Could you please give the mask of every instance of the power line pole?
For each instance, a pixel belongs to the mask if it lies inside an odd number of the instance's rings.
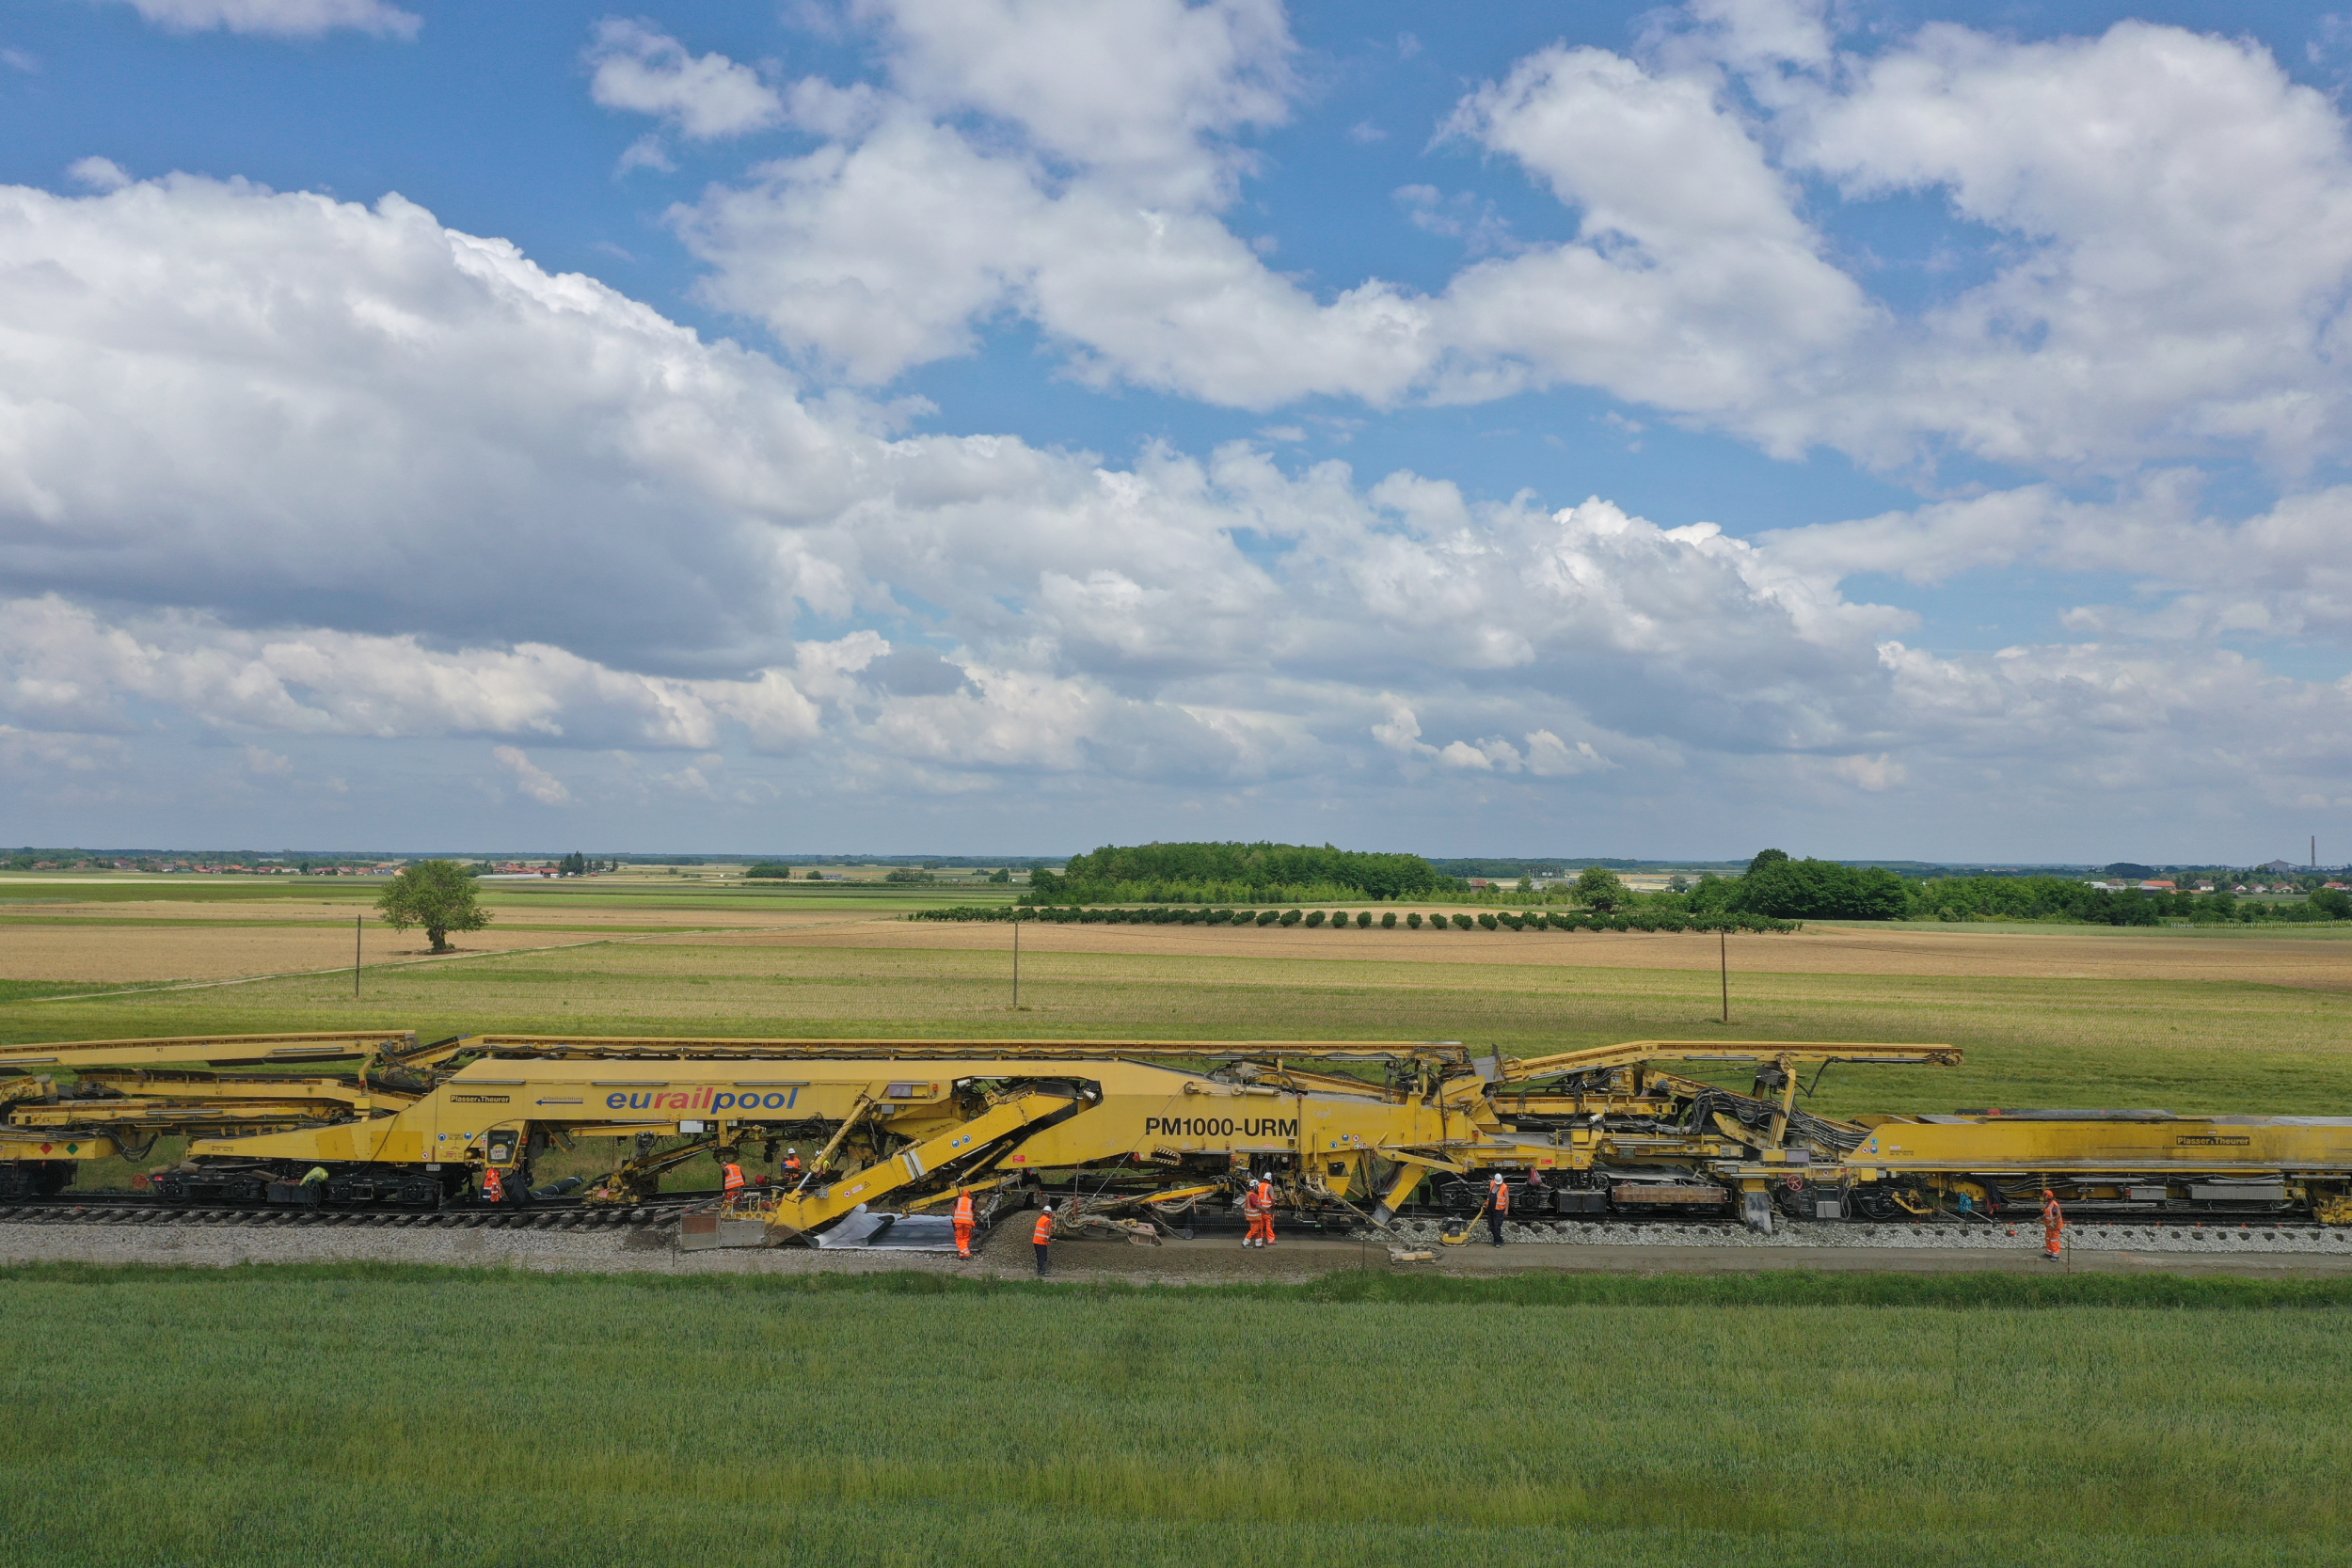
[[[1020,970],[1020,932],[1022,922],[1017,909],[1012,918],[1013,933],[1012,986],[1012,1006],[1017,1009],[1019,1005]]]
[[[1728,1025],[1728,1010],[1727,928],[1719,927],[1719,956],[1722,993],[1722,1023]]]
[[[360,998],[361,944],[364,916],[355,915],[355,935],[353,993],[355,1002]]]

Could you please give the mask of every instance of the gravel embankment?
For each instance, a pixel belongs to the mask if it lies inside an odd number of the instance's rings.
[[[421,1230],[0,1224],[0,1261],[215,1267],[289,1262],[375,1261],[564,1273],[771,1274],[919,1270],[977,1277],[1026,1277],[1033,1272],[1025,1227],[999,1227],[970,1263],[941,1253],[771,1248],[681,1252],[664,1231]],[[1467,1245],[1435,1248],[1435,1262],[1402,1265],[1456,1275],[1530,1271],[1743,1272],[1771,1269],[2040,1272],[2039,1229],[1980,1230],[1970,1243],[1933,1235],[1937,1227],[1799,1226],[1767,1240],[1731,1227],[1703,1240],[1687,1227],[1572,1227],[1595,1231],[1588,1239],[1514,1225],[1511,1244],[1493,1248],[1481,1234]],[[1270,1250],[1243,1249],[1233,1238],[1205,1238],[1153,1247],[1091,1241],[1061,1243],[1055,1251],[1056,1276],[1061,1280],[1179,1284],[1298,1281],[1358,1266],[1390,1267],[1384,1243],[1300,1238]],[[2250,1231],[2243,1241],[2148,1234],[2163,1227],[2080,1227],[2072,1231],[2072,1270],[2296,1275],[2352,1274],[2352,1248],[2332,1240],[2314,1246],[2301,1233]]]

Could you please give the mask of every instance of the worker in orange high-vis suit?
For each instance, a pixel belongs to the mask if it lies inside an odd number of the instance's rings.
[[[748,1182],[740,1164],[732,1159],[723,1163],[723,1196],[732,1196],[744,1189]]]
[[[1055,1214],[1051,1203],[1045,1205],[1034,1228],[1032,1237],[1038,1277],[1047,1277],[1050,1274],[1050,1249],[1055,1228]]]
[[[1277,1244],[1274,1225],[1277,1198],[1274,1181],[1270,1172],[1262,1177],[1257,1190],[1259,1210],[1259,1245],[1268,1248]]]
[[[481,1186],[481,1197],[484,1204],[496,1205],[503,1202],[503,1185],[501,1174],[496,1165],[485,1165]]]
[[[975,1227],[974,1199],[969,1187],[961,1190],[954,1208],[952,1221],[957,1251],[960,1258],[967,1259],[971,1258],[971,1246]]]
[[[1503,1244],[1503,1226],[1510,1209],[1510,1194],[1503,1174],[1498,1170],[1490,1179],[1490,1190],[1486,1214],[1492,1245],[1500,1246]]]
[[[1246,1236],[1243,1244],[1246,1248],[1259,1245],[1262,1224],[1260,1190],[1254,1176],[1245,1185],[1242,1205],[1247,1223]]]
[[[2045,1235],[2045,1260],[2061,1260],[2063,1257],[2063,1235],[2065,1222],[2062,1211],[2053,1190],[2045,1188],[2042,1195],[2044,1200],[2042,1215]]]

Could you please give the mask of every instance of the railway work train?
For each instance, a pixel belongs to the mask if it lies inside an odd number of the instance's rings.
[[[1728,1216],[1769,1233],[1778,1222],[1991,1217],[2036,1206],[2047,1187],[2075,1211],[2352,1223],[2352,1118],[2188,1115],[2136,1110],[1975,1111],[1828,1117],[1802,1105],[1832,1064],[1957,1065],[1950,1045],[1649,1039],[1523,1059],[1483,1053],[1454,1042],[624,1038],[483,1034],[424,1043],[402,1030],[322,1035],[221,1037],[0,1046],[0,1200],[58,1197],[94,1159],[147,1160],[161,1137],[186,1138],[185,1156],[148,1175],[161,1203],[422,1210],[470,1203],[491,1169],[509,1202],[532,1199],[532,1165],[551,1149],[610,1148],[581,1190],[590,1205],[644,1203],[667,1173],[706,1156],[772,1165],[787,1144],[812,1156],[735,1206],[771,1243],[813,1235],[859,1212],[921,1211],[972,1189],[1008,1201],[1040,1192],[1078,1195],[1083,1212],[1133,1227],[1173,1225],[1196,1204],[1228,1202],[1251,1174],[1272,1174],[1285,1205],[1306,1219],[1377,1228],[1395,1213],[1474,1210],[1497,1172],[1508,1177],[1515,1214]]]

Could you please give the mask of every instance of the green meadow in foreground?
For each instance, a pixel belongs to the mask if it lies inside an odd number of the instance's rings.
[[[1341,1275],[1318,1286],[1178,1290],[993,1287],[892,1275],[805,1280],[566,1277],[358,1266],[188,1271],[0,1270],[0,1295],[27,1349],[2,1372],[8,1559],[55,1564],[640,1564],[656,1562],[1501,1564],[2237,1564],[2348,1560],[2352,1325],[2333,1282],[1825,1278],[1456,1281]]]

